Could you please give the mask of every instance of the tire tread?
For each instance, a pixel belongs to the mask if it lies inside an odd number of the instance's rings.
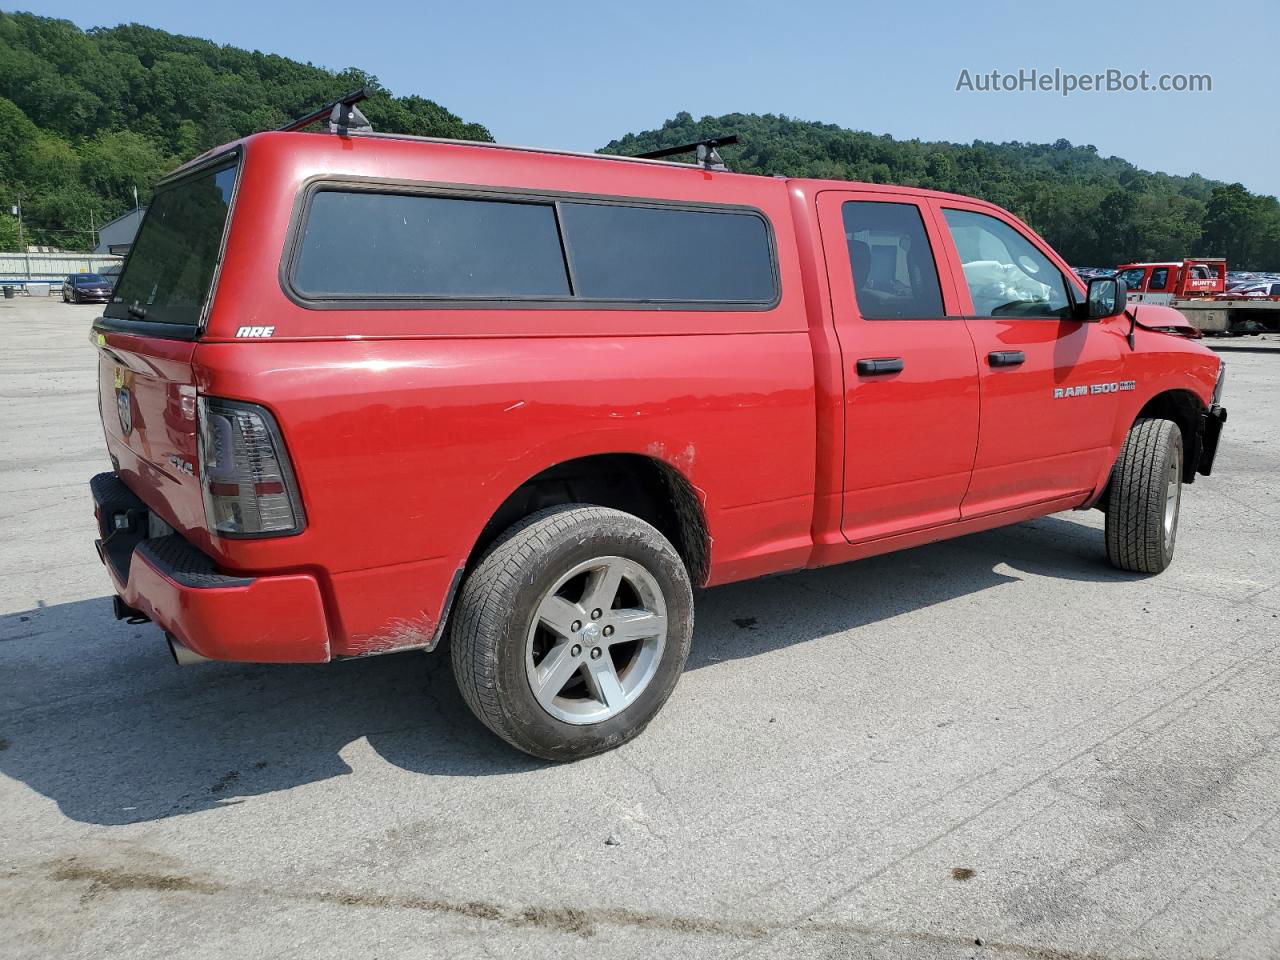
[[[1165,554],[1163,526],[1165,488],[1164,469],[1173,444],[1180,439],[1179,427],[1170,420],[1142,418],[1130,429],[1112,473],[1105,525],[1105,538],[1108,557],[1112,564],[1122,569],[1142,573],[1160,573],[1172,558]]]
[[[512,600],[529,587],[535,558],[582,528],[610,529],[613,534],[638,538],[665,551],[683,570],[683,564],[675,550],[655,528],[629,514],[610,508],[570,503],[541,510],[513,525],[494,543],[464,583],[450,631],[450,653],[456,681],[465,703],[492,732],[520,749],[543,755],[531,748],[511,713],[504,709],[497,674],[497,643],[510,627]],[[641,732],[642,725],[618,743]]]

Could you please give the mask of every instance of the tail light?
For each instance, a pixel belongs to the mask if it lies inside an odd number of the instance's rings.
[[[305,517],[289,458],[276,422],[266,409],[253,404],[210,397],[199,397],[199,436],[200,476],[209,530],[216,535],[234,538],[281,536],[299,533],[305,527]]]

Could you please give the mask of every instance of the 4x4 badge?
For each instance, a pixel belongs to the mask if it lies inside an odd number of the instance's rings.
[[[124,435],[128,436],[132,430],[132,409],[131,396],[127,387],[122,387],[117,389],[117,410],[120,424]]]

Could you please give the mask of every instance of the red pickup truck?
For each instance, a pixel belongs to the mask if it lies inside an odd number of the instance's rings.
[[[721,167],[364,133],[340,127],[337,133],[272,132],[250,136],[184,166],[160,185],[93,340],[100,355],[99,404],[113,471],[92,479],[102,556],[114,586],[116,616],[160,625],[178,661],[317,662],[447,645],[463,695],[482,722],[519,749],[553,760],[589,756],[635,737],[666,700],[682,671],[693,633],[693,588],[862,558],[1069,509],[1104,508],[1108,557],[1123,569],[1159,573],[1172,559],[1182,485],[1210,472],[1224,417],[1222,362],[1152,307],[1126,308],[1124,287],[1109,277],[1084,286],[1056,253],[1021,221],[989,203],[919,189],[731,174]]]

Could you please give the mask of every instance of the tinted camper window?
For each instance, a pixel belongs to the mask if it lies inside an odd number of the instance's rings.
[[[774,299],[775,285],[768,233],[763,219],[750,213],[702,211],[571,202],[561,204],[564,229],[572,258],[576,294],[585,298],[639,301],[694,301],[764,303]]]
[[[778,298],[771,236],[763,216],[730,208],[720,211],[534,196],[512,200],[419,193],[400,193],[325,186],[313,194],[295,251],[290,282],[303,300],[563,301],[567,303],[635,304],[660,303],[769,305]]]
[[[569,285],[552,205],[389,193],[322,191],[313,198],[294,274],[295,286],[307,295],[316,297],[381,298],[430,297],[455,298],[527,298],[568,296]]]

